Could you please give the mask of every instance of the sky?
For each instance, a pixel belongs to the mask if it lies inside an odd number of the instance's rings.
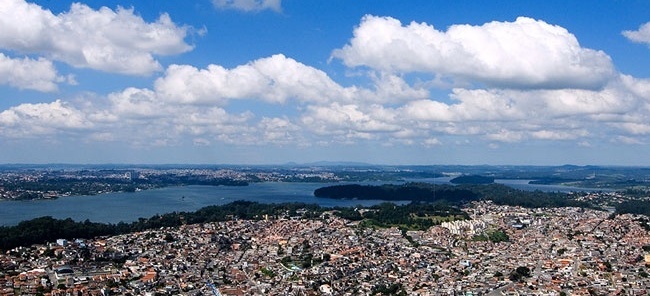
[[[0,0],[0,163],[270,164],[349,161],[379,164],[623,165],[650,166],[650,43],[650,0],[545,0],[448,1],[328,0],[201,0],[191,1],[87,0],[83,2]]]

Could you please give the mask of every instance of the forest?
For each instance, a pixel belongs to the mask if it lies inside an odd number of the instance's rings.
[[[401,201],[435,202],[442,201],[455,204],[476,200],[490,200],[500,205],[508,205],[532,208],[547,207],[594,207],[588,203],[575,200],[566,194],[553,192],[531,191],[525,191],[516,189],[500,184],[479,185],[473,184],[449,185],[438,185],[427,183],[407,183],[402,185],[395,185],[389,184],[377,186],[352,184],[348,185],[339,185],[324,187],[315,190],[314,195],[321,198],[349,199],[372,200]]]
[[[347,185],[337,185],[319,188],[315,190],[314,194],[316,197],[340,199],[380,200],[391,201],[413,201],[426,202],[445,201],[455,203],[476,200],[479,196],[474,192],[458,186],[444,185],[437,185],[426,183],[407,183],[402,185],[387,184],[378,186],[353,184]]]
[[[462,220],[469,219],[469,215],[456,206],[452,206],[445,202],[428,203],[420,202],[414,202],[404,205],[397,205],[387,202],[364,209],[363,213],[357,209],[347,208],[337,208],[336,215],[343,218],[354,221],[362,221],[361,226],[376,227],[384,228],[387,227],[396,227],[407,230],[426,230],[435,225],[438,225],[446,221]]]
[[[627,213],[632,214],[638,214],[643,215],[650,216],[650,201],[646,200],[631,200],[629,201],[625,201],[617,205],[616,206],[616,213],[623,214]]]
[[[494,177],[489,177],[477,175],[463,175],[454,178],[450,180],[450,183],[455,184],[490,184],[494,183]]]

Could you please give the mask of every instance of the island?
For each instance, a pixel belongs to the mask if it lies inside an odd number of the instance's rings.
[[[477,175],[463,175],[454,178],[450,180],[450,183],[455,184],[490,184],[494,183],[494,177],[490,177]]]

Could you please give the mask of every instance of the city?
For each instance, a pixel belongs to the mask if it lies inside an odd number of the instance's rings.
[[[650,137],[650,0],[618,1],[329,0],[325,1],[245,0],[156,1],[136,0],[0,0],[0,296],[215,295],[363,296],[504,295],[650,296]]]
[[[116,167],[99,168],[95,166],[82,167],[72,166],[64,166],[64,168],[55,168],[47,166],[32,168],[4,168],[0,165],[0,200],[19,200],[50,199],[64,196],[91,195],[114,192],[131,192],[171,186],[201,185],[218,186],[245,186],[252,182],[335,182],[343,180],[330,171],[319,168],[256,168],[228,167],[230,168],[180,166],[171,168],[163,166],[137,167]]]
[[[640,225],[638,215],[612,215],[608,212],[577,208],[547,208],[529,209],[511,206],[499,206],[487,200],[473,203],[462,209],[470,214],[471,220],[451,222],[422,231],[404,231],[397,228],[369,228],[327,212],[312,220],[297,216],[269,217],[258,220],[243,220],[233,217],[231,221],[188,225],[109,237],[68,241],[63,239],[45,244],[12,249],[0,256],[0,295],[142,295],[210,295],[214,286],[221,295],[646,295],[650,280],[650,233]],[[494,242],[476,238],[493,228],[507,233],[507,241]]]

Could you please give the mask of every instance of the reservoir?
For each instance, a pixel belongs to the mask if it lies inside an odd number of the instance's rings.
[[[316,198],[312,193],[318,188],[342,183],[293,183],[269,182],[267,183],[252,183],[248,186],[190,186],[170,187],[134,192],[123,192],[109,193],[91,196],[70,196],[49,200],[13,201],[0,201],[0,226],[6,226],[15,225],[22,221],[44,216],[50,216],[60,219],[71,218],[76,221],[83,221],[87,219],[93,222],[113,223],[134,221],[142,217],[147,218],[157,214],[194,211],[206,206],[224,204],[239,200],[243,200],[264,203],[274,203],[297,202],[316,204],[326,207],[346,207],[359,205],[368,206],[384,202],[379,200],[355,200]],[[518,189],[527,190],[558,191],[562,192],[575,191],[595,191],[586,188],[568,187],[553,185],[533,185],[521,180],[497,180],[495,181]],[[424,180],[408,180],[412,181],[423,181],[439,184],[448,184],[448,177]],[[364,183],[371,185],[380,185],[380,182]]]
[[[336,184],[330,183],[288,183],[275,182],[271,183],[252,183],[248,186],[190,186],[170,187],[134,192],[119,192],[88,196],[69,196],[48,200],[10,201],[0,201],[0,226],[15,225],[22,221],[44,216],[50,216],[60,219],[71,218],[76,221],[83,221],[88,219],[92,222],[114,223],[135,221],[139,218],[172,212],[194,211],[206,206],[224,204],[239,200],[267,203],[301,202],[315,204],[326,207],[343,207],[359,205],[368,206],[384,202],[377,200],[344,200],[321,198],[316,198],[312,193],[318,188]]]

